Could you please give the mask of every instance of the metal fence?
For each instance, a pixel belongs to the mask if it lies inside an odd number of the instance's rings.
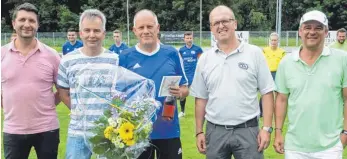
[[[42,42],[52,47],[60,47],[67,41],[67,37],[66,32],[39,32],[36,37]],[[183,37],[185,31],[161,31],[161,43],[168,44],[176,46],[182,45],[184,44]],[[268,38],[272,31],[249,31],[249,38],[248,42],[255,45],[260,46],[268,46]],[[297,31],[281,31],[281,46],[297,46],[301,44],[299,40]],[[200,32],[198,31],[193,32],[194,38],[194,43],[203,47],[209,47],[211,44],[211,32],[207,31],[201,32],[201,41],[200,38]],[[104,46],[107,47],[111,46],[114,42],[113,39],[112,32],[107,32],[106,37],[104,41]],[[11,33],[1,33],[1,46],[7,43],[10,41]],[[138,42],[135,36],[131,31],[129,38],[129,46],[133,46]],[[128,41],[127,33],[125,31],[123,34],[123,40],[126,44]]]

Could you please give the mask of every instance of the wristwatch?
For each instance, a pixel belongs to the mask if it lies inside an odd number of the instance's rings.
[[[273,130],[273,128],[271,127],[267,127],[263,126],[262,129],[270,133],[271,134]]]
[[[342,130],[341,134],[347,135],[347,130]]]

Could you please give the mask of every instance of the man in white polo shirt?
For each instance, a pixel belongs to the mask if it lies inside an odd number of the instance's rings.
[[[237,22],[232,10],[225,6],[218,6],[210,12],[210,24],[211,30],[217,40],[217,46],[202,54],[198,62],[193,82],[191,88],[191,95],[195,97],[196,129],[197,146],[200,153],[206,154],[207,159],[230,159],[232,155],[236,159],[264,159],[263,152],[269,145],[272,128],[272,118],[274,101],[273,94],[275,87],[272,77],[264,56],[262,50],[256,46],[248,44],[237,39],[235,31],[237,27]],[[257,98],[258,90],[261,92],[263,100],[263,115],[264,125],[260,131],[258,126],[259,106]],[[205,117],[207,121],[206,128],[206,133],[203,132],[203,126]]]

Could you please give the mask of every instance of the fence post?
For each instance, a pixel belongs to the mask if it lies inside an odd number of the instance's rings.
[[[296,31],[296,46],[298,46],[298,31]]]
[[[290,32],[286,31],[286,38],[287,36],[286,41],[286,46],[288,46],[289,42],[289,33]]]
[[[53,46],[55,47],[56,46],[55,39],[55,35],[53,31],[52,35],[53,33]]]

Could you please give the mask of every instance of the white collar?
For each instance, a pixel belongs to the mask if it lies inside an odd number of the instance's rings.
[[[135,45],[135,49],[140,53],[148,56],[152,56],[156,54],[159,50],[160,48],[160,44],[157,44],[157,45],[156,49],[152,52],[147,52],[142,50],[138,47],[139,43]]]

